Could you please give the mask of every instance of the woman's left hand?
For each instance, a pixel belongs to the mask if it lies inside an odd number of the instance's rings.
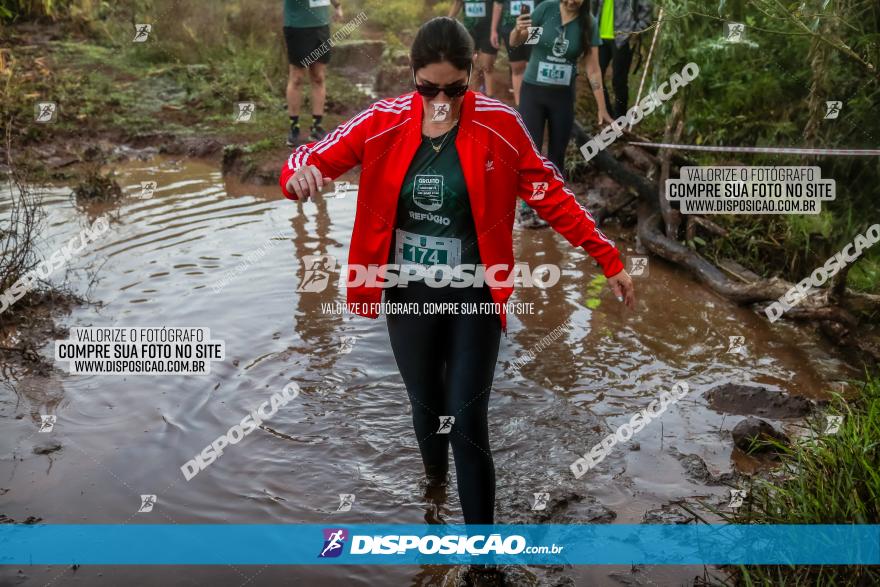
[[[636,301],[634,287],[632,279],[625,270],[622,270],[614,276],[608,278],[608,284],[618,299],[624,302],[629,309],[634,310]]]

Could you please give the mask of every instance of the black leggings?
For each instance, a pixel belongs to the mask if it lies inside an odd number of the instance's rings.
[[[604,39],[599,49],[599,63],[603,79],[607,68],[610,63],[612,67],[612,83],[615,100],[613,104],[610,100],[606,85],[604,87],[605,100],[610,115],[615,118],[626,115],[628,100],[628,80],[629,70],[632,58],[632,50],[628,43],[619,48],[614,39]]]
[[[574,121],[574,101],[575,91],[573,82],[569,87],[552,87],[533,84],[524,81],[522,85],[519,110],[527,128],[538,149],[542,149],[545,123],[549,126],[549,136],[547,157],[559,170],[564,177],[564,163],[567,146],[570,140]]]
[[[501,329],[499,317],[493,314],[387,314],[387,320],[392,349],[412,406],[413,423],[426,473],[430,477],[445,476],[448,469],[448,448],[451,441],[455,465],[459,496],[466,524],[494,524],[495,478],[494,465],[490,450],[487,419],[489,399],[499,347]],[[393,303],[432,303],[455,302],[471,304],[488,303],[492,301],[488,288],[433,288],[416,281],[405,288],[388,289],[385,301]],[[438,433],[443,416],[455,416],[450,433]]]

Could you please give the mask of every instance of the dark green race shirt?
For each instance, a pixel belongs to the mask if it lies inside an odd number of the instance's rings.
[[[543,28],[538,42],[533,45],[524,76],[525,81],[532,84],[554,87],[565,87],[574,83],[577,72],[577,61],[584,51],[582,44],[583,34],[580,19],[576,18],[562,27],[562,21],[559,2],[547,1],[540,4],[532,14],[532,26]],[[591,15],[591,46],[600,46],[601,42],[595,20]]]
[[[284,5],[284,26],[296,28],[309,28],[329,25],[330,21],[330,10],[331,4],[330,0],[285,0]]]
[[[455,143],[458,127],[456,126],[445,135],[431,139],[424,137],[406,173],[399,196],[394,235],[388,263],[403,265],[415,264],[427,267],[434,265],[447,265],[453,268],[461,264],[480,265],[480,259],[475,228],[467,189]],[[442,146],[438,154],[432,146]]]

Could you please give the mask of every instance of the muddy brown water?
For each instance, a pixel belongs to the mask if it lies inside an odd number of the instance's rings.
[[[209,326],[213,338],[225,341],[227,359],[213,364],[209,376],[71,376],[62,362],[48,379],[6,368],[0,400],[0,513],[20,522],[33,515],[46,523],[422,523],[432,510],[420,490],[421,469],[405,391],[390,351],[384,320],[322,313],[321,303],[341,301],[345,293],[336,284],[319,294],[297,294],[301,256],[323,252],[345,260],[354,216],[355,197],[297,204],[284,200],[276,188],[226,183],[213,162],[154,158],[117,167],[127,193],[139,193],[141,180],[159,182],[152,198],[129,196],[111,209],[114,219],[106,236],[74,259],[66,277],[72,287],[100,304],[80,306],[57,318],[61,326]],[[742,417],[711,411],[701,393],[721,383],[753,383],[813,398],[824,397],[829,381],[857,375],[810,332],[787,324],[775,326],[709,292],[680,271],[652,258],[649,277],[637,280],[638,311],[630,313],[605,289],[595,310],[585,307],[587,284],[599,271],[588,258],[550,230],[516,233],[516,259],[558,264],[565,270],[557,287],[516,291],[514,301],[533,303],[534,313],[511,317],[508,336],[503,338],[490,408],[490,428],[498,478],[498,523],[640,523],[645,513],[676,499],[698,497],[713,503],[727,502],[727,487],[704,485],[687,477],[677,454],[698,454],[714,475],[732,470],[731,429]],[[415,566],[229,567],[151,568],[38,566],[0,569],[0,584],[177,584],[270,585],[293,579],[316,585],[455,585],[455,569]],[[623,581],[657,585],[690,585],[702,567],[619,567],[519,568],[514,584],[618,585]],[[688,382],[691,393],[579,480],[572,477],[568,465],[678,379]],[[187,483],[179,467],[290,380],[298,381],[304,392],[269,421]],[[44,251],[50,253],[104,211],[76,209],[63,186],[46,192],[47,227]],[[553,330],[570,319],[573,326],[518,372],[510,367]],[[462,522],[454,485],[438,514],[447,522]],[[551,505],[546,512],[531,512],[532,493],[548,491]],[[38,434],[39,414],[58,415],[53,433]],[[138,513],[140,494],[158,495],[153,513]],[[745,354],[728,353],[728,336],[745,336]],[[356,494],[352,511],[336,513],[340,493]],[[633,253],[631,237],[610,231],[622,250]],[[49,438],[61,444],[61,450],[34,454]],[[344,337],[355,337],[351,352],[342,352]],[[51,341],[42,352],[52,360]]]

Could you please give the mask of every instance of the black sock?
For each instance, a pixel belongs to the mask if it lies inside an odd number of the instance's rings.
[[[292,129],[294,127],[298,127],[299,120],[299,116],[295,116],[289,116]]]
[[[313,115],[313,127],[318,126],[322,123],[323,115]]]

